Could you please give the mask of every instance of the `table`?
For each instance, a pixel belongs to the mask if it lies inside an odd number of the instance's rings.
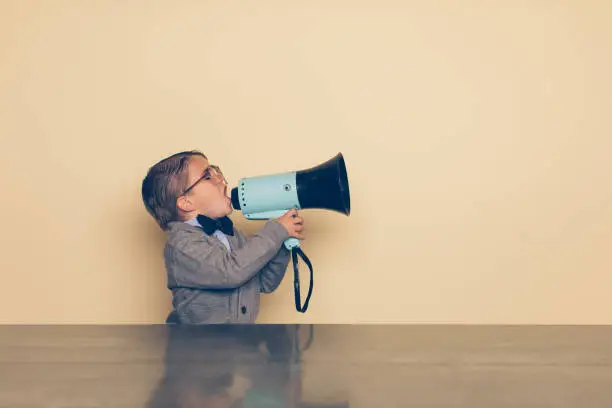
[[[122,325],[112,326],[52,326],[0,326],[0,407],[20,408],[49,407],[108,408],[159,407],[294,407],[298,408],[385,407],[519,407],[523,408],[538,407],[612,407],[612,326],[490,326],[416,325],[249,325],[227,326]]]

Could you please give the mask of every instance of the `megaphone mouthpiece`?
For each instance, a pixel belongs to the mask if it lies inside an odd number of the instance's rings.
[[[239,195],[238,188],[232,188],[231,193],[231,201],[232,207],[236,210],[241,210],[241,208],[239,200]]]

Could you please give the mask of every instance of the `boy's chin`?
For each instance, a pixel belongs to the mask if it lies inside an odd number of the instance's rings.
[[[233,208],[230,204],[225,210],[226,211],[224,211],[222,216],[228,216],[232,214],[233,212]]]
[[[228,216],[233,213],[233,208],[230,206],[221,211],[215,212],[206,212],[204,211],[198,213],[201,214],[210,218],[215,219],[224,218],[222,217]]]

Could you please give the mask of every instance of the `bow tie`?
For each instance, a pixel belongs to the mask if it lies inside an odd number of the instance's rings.
[[[197,220],[206,234],[210,235],[217,230],[221,231],[227,235],[234,235],[233,222],[226,216],[219,219],[212,219],[201,214],[197,216]]]

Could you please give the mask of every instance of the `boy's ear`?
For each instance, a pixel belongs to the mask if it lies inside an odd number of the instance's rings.
[[[188,196],[183,195],[177,199],[177,204],[176,202],[177,207],[180,211],[187,212],[193,211],[194,207],[193,203]]]

